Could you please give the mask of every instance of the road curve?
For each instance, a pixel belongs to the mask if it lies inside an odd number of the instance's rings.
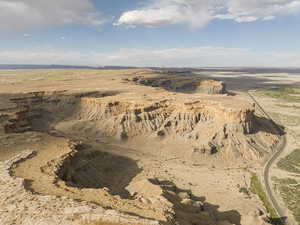
[[[284,134],[282,137],[282,141],[279,145],[277,150],[270,158],[265,164],[263,168],[263,177],[264,183],[266,190],[266,192],[273,207],[276,211],[278,215],[281,219],[282,223],[286,225],[291,225],[288,220],[287,216],[286,215],[280,206],[274,193],[274,191],[272,188],[272,184],[270,176],[270,170],[273,165],[284,150],[286,146],[286,137]]]
[[[284,132],[273,120],[266,112],[261,106],[251,93],[247,92],[247,93],[250,97],[265,115],[271,120],[281,136],[281,141],[277,147],[277,149],[271,156],[265,164],[263,168],[263,180],[266,191],[266,193],[273,207],[277,213],[281,220],[284,225],[291,225],[288,219],[288,218],[282,209],[279,204],[272,188],[272,184],[270,176],[270,172],[271,168],[273,165],[283,152],[285,150],[287,142],[286,136]]]

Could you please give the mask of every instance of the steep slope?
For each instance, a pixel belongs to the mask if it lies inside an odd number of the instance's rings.
[[[142,150],[152,146],[160,148],[163,144],[172,142],[184,145],[181,151],[173,154],[182,155],[188,154],[200,158],[213,155],[230,160],[241,158],[248,159],[260,159],[279,142],[273,124],[265,118],[258,117],[255,113],[255,106],[230,96],[220,96],[214,97],[210,95],[196,94],[191,95],[166,92],[162,93],[153,93],[149,96],[127,93],[119,94],[108,92],[76,93],[58,93],[35,93],[27,94],[22,97],[10,99],[17,104],[18,111],[10,117],[9,122],[5,127],[7,132],[22,132],[30,130],[34,130],[60,134],[71,138],[76,136],[89,137],[110,137],[117,141],[123,141],[131,146]],[[172,154],[172,149],[165,148],[166,154]],[[144,147],[139,146],[140,141],[144,139]]]

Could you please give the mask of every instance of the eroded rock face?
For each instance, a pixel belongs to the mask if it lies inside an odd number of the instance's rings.
[[[149,98],[129,94],[120,94],[116,96],[99,95],[95,96],[95,92],[92,96],[83,94],[71,95],[59,94],[47,95],[43,93],[25,97],[18,100],[14,99],[22,110],[10,117],[6,126],[7,132],[23,132],[29,130],[37,130],[49,132],[58,132],[63,134],[80,133],[84,136],[94,137],[99,136],[111,137],[117,140],[133,142],[137,138],[153,139],[155,143],[174,140],[183,143],[189,141],[182,153],[194,154],[195,156],[220,154],[230,158],[260,159],[263,155],[262,149],[268,151],[278,143],[278,137],[272,123],[266,119],[257,117],[254,106],[246,103],[241,104],[237,101],[233,103],[231,97],[223,97],[223,99],[204,97],[197,95],[188,96],[184,94],[177,95],[167,94],[163,96],[154,94]]]
[[[20,154],[11,159],[0,163],[0,224],[11,225],[15,224],[20,225],[31,225],[36,224],[55,225],[59,224],[66,225],[81,225],[83,222],[91,220],[100,220],[114,222],[119,222],[129,224],[159,225],[159,221],[152,220],[130,215],[116,211],[116,210],[105,209],[98,205],[84,201],[76,201],[70,198],[45,195],[40,195],[34,194],[30,191],[25,189],[26,181],[21,178],[16,178],[11,175],[12,170],[16,164],[22,161],[34,156],[33,152],[28,151]]]
[[[17,178],[12,175],[15,167],[22,161],[29,160],[33,157],[37,157],[35,153],[28,151],[20,154],[11,159],[4,162],[0,162],[0,197],[1,203],[0,224],[11,225],[15,224],[22,225],[41,224],[54,225],[58,224],[69,225],[79,225],[87,221],[97,221],[97,220],[127,224],[156,225],[160,224],[171,225],[175,224],[186,225],[191,225],[195,224],[204,225],[217,225],[221,224],[232,225],[236,224],[227,220],[216,218],[216,214],[223,214],[220,212],[213,212],[208,209],[209,204],[193,195],[191,191],[179,189],[175,184],[169,181],[153,178],[143,179],[130,183],[126,188],[132,197],[131,200],[124,200],[116,198],[111,198],[111,200],[116,206],[124,204],[126,201],[137,207],[152,210],[154,216],[161,211],[162,217],[158,220],[141,217],[111,209],[106,209],[96,204],[85,201],[76,201],[69,197],[58,197],[49,195],[32,193],[31,189],[27,190],[28,185],[28,181],[21,178]],[[62,186],[59,176],[64,174],[69,170],[74,171],[76,164],[69,163],[74,159],[80,160],[77,155],[84,151],[77,143],[69,142],[69,149],[62,153],[61,157],[48,158],[40,169],[41,173],[44,174],[38,182],[44,182],[46,179],[48,188],[60,188],[66,192],[68,186]],[[80,188],[70,188],[71,196],[77,198],[87,192],[91,192],[95,196],[100,196],[101,190]],[[261,211],[259,214],[251,217],[258,225],[266,225],[269,223],[264,222],[264,216]],[[102,189],[108,196],[107,188]],[[114,169],[113,163],[110,169]]]
[[[236,109],[234,108],[226,108],[218,102],[202,100],[196,101],[189,101],[179,102],[183,99],[167,99],[160,101],[143,102],[138,99],[134,100],[130,99],[127,101],[120,101],[113,99],[97,99],[85,98],[80,101],[77,116],[79,120],[103,121],[103,132],[107,132],[107,136],[115,136],[120,129],[122,133],[126,133],[128,137],[133,137],[139,135],[147,135],[157,132],[160,137],[169,134],[176,134],[182,136],[190,136],[192,138],[197,139],[196,135],[201,136],[199,128],[202,124],[209,125],[216,123],[226,124],[228,131],[239,132],[246,134],[251,134],[255,129],[255,123],[254,108],[249,105],[249,108]]]
[[[115,156],[113,159],[111,155],[109,160],[106,153],[101,154],[97,157],[102,157],[103,161],[98,161],[98,169],[92,166],[95,173],[100,173],[100,175],[92,174],[85,166],[81,167],[81,172],[77,171],[79,165],[82,166],[82,163],[86,162],[85,154],[85,150],[76,150],[76,147],[64,157],[60,159],[52,161],[42,168],[42,171],[53,171],[54,178],[55,177],[64,179],[67,186],[60,187],[66,190],[68,185],[73,186],[78,180],[82,180],[82,185],[77,184],[77,188],[81,189],[83,193],[88,190],[83,183],[90,184],[90,179],[94,178],[93,184],[98,183],[98,188],[102,188],[102,191],[109,193],[113,190],[117,190],[120,192],[114,192],[122,198],[125,189],[126,190],[130,200],[118,199],[120,205],[126,201],[132,202],[137,207],[147,209],[153,212],[152,216],[159,214],[160,218],[161,224],[169,224],[192,225],[196,223],[200,225],[216,225],[217,223],[224,222],[231,225],[233,224],[223,220],[215,219],[213,214],[214,213],[204,208],[208,203],[201,201],[188,190],[181,190],[173,183],[169,181],[152,178],[135,181],[128,181],[126,188],[121,182],[117,183],[112,182],[114,178],[108,172],[101,175],[101,171],[107,169],[111,171],[115,171],[117,176],[126,176],[117,169],[121,166],[116,164],[120,160]],[[66,179],[66,175],[69,176],[70,179]],[[107,180],[111,178],[111,182]],[[151,214],[146,214],[151,217]],[[95,188],[95,194],[97,193]]]
[[[178,224],[187,225],[194,224],[196,221],[198,225],[216,224],[216,222],[211,214],[205,209],[204,205],[206,203],[196,199],[190,191],[185,190],[181,190],[175,186],[172,182],[155,179],[146,179],[130,184],[127,188],[135,197],[139,201],[154,205],[157,208],[163,205],[170,208],[174,213],[174,218],[169,218],[170,222],[173,222]],[[233,224],[227,221],[229,224]]]
[[[106,188],[109,193],[113,195],[117,195],[123,198],[131,199],[131,196],[125,188],[141,170],[137,165],[135,161],[129,158],[119,156],[105,152],[93,152],[79,151],[72,154],[62,162],[55,172],[58,177],[66,182],[67,185],[80,188],[94,188],[92,189]],[[43,168],[47,171],[47,166]]]
[[[232,100],[229,96],[217,97],[198,94],[189,95],[166,92],[162,94],[153,92],[150,96],[128,93],[63,93],[39,93],[22,94],[12,99],[16,106],[13,113],[5,115],[6,124],[5,128],[6,132],[17,132],[38,131],[61,137],[82,137],[95,139],[99,137],[108,137],[119,143],[132,143],[134,147],[136,140],[146,141],[138,148],[143,148],[147,140],[154,146],[158,148],[164,144],[176,142],[183,146],[180,150],[179,156],[189,153],[193,158],[210,157],[217,154],[222,159],[232,160],[237,158],[252,159],[262,158],[263,153],[261,149],[269,150],[276,142],[276,135],[272,130],[272,126],[265,119],[256,117],[253,105]],[[11,201],[19,202],[13,210],[14,214],[22,214],[18,220],[19,224],[41,223],[58,224],[61,219],[70,225],[69,218],[75,215],[70,213],[60,214],[62,209],[80,211],[80,220],[90,215],[97,219],[122,218],[125,223],[134,224],[158,224],[158,220],[172,224],[190,225],[195,224],[235,224],[224,220],[216,220],[212,214],[204,208],[207,203],[196,198],[188,190],[180,190],[171,182],[149,177],[142,180],[135,180],[141,169],[130,159],[102,152],[86,151],[77,144],[71,144],[69,150],[58,150],[56,155],[45,155],[42,162],[37,162],[36,173],[29,180],[41,182],[51,189],[54,195],[65,196],[69,198],[61,198],[49,196],[35,195],[24,189],[24,179],[14,180],[9,173],[13,165],[27,157],[22,155],[17,159],[1,164],[6,172],[5,179],[10,176],[8,183],[0,182],[1,190],[17,188],[4,204],[5,212],[0,219],[5,224],[14,224],[15,220],[9,212],[11,208]],[[120,211],[107,210],[87,202],[93,201]],[[32,211],[33,218],[24,215],[28,203]],[[88,201],[79,203],[70,199],[74,197]],[[0,200],[4,199],[8,193],[4,191],[4,195],[0,195]],[[41,188],[39,194],[44,194],[48,191]],[[130,216],[119,211],[125,212],[140,216]],[[169,148],[167,154],[172,153],[173,149]]]
[[[242,157],[250,159],[257,159],[262,156],[258,150],[262,147],[268,149],[277,143],[277,139],[276,135],[270,134],[273,130],[271,123],[268,125],[261,123],[259,118],[254,115],[255,109],[251,104],[241,107],[225,106],[220,102],[212,100],[203,99],[196,100],[183,97],[170,98],[166,98],[162,100],[153,100],[145,101],[141,98],[135,97],[124,98],[120,96],[120,98],[109,97],[104,99],[87,98],[83,98],[78,105],[73,119],[79,122],[71,125],[68,129],[74,130],[85,127],[84,123],[88,121],[92,121],[96,128],[103,135],[122,140],[133,140],[136,138],[144,137],[148,139],[157,139],[157,141],[176,140],[188,141],[191,149],[196,153],[203,153],[212,155],[216,153],[225,154],[234,158],[238,157]],[[271,137],[268,141],[264,135]],[[57,129],[61,129],[58,124]]]

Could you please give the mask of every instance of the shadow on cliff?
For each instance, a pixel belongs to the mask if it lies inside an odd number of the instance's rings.
[[[255,125],[254,132],[252,133],[257,133],[261,131],[268,133],[274,134],[275,135],[279,135],[281,136],[285,134],[285,127],[275,122],[274,121],[273,119],[269,118],[262,117],[256,116],[255,119]]]
[[[127,157],[117,155],[106,152],[96,151],[88,145],[84,145],[82,149],[69,160],[65,161],[58,173],[59,177],[66,182],[68,186],[80,188],[90,188],[95,189],[102,188],[106,188],[111,195],[118,195],[122,198],[127,199],[131,199],[132,197],[126,188],[131,182],[142,170],[142,169],[138,167],[137,162]]]
[[[42,92],[18,93],[14,94],[0,93],[0,113],[10,115],[5,126],[5,133],[22,133],[28,131],[34,131],[48,133],[52,131],[52,125],[56,122],[64,120],[72,116],[78,104],[80,104],[80,99],[85,97],[96,98],[102,98],[119,94],[119,91],[97,91],[73,93],[69,93],[66,91],[57,91],[52,93]]]
[[[173,182],[169,181],[163,181],[151,180],[152,183],[159,185],[165,190],[164,197],[170,201],[174,206],[173,208],[175,212],[176,216],[176,222],[180,224],[191,225],[195,224],[200,225],[213,224],[217,221],[227,221],[233,224],[237,225],[241,225],[241,215],[238,211],[234,210],[226,211],[219,211],[220,206],[212,204],[207,202],[205,197],[198,197],[192,194],[191,190],[186,190],[178,188]],[[185,194],[188,199],[182,199],[177,193]]]
[[[273,225],[283,225],[287,224],[288,220],[288,218],[286,217],[283,217],[279,218],[269,218],[270,221],[269,222]]]

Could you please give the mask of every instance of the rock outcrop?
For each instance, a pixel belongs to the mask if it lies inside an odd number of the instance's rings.
[[[116,96],[96,95],[75,94],[77,95],[56,93],[48,94],[43,93],[14,100],[22,110],[11,116],[6,126],[6,132],[22,132],[30,130],[36,130],[48,132],[56,132],[67,134],[78,133],[84,131],[82,135],[92,137],[100,136],[111,137],[118,141],[129,141],[134,142],[135,138],[157,139],[156,143],[171,140],[181,142],[188,142],[182,152],[197,155],[212,155],[216,153],[231,158],[259,159],[263,156],[264,151],[268,151],[279,142],[273,124],[266,119],[255,116],[255,106],[236,100],[233,104],[230,96],[226,96],[214,98],[195,94],[190,96],[184,94],[174,95],[170,93],[164,95],[152,94],[150,98],[128,94],[120,94]]]
[[[143,218],[122,213],[115,210],[105,209],[98,205],[84,201],[76,201],[70,198],[64,197],[37,195],[26,189],[27,181],[21,178],[16,178],[11,175],[12,170],[16,164],[22,161],[34,156],[34,152],[24,152],[9,160],[0,163],[0,224],[11,225],[31,225],[36,224],[55,225],[59,224],[64,225],[80,225],[85,221],[99,220],[129,224],[159,225],[158,221],[146,219]]]
[[[82,193],[89,191],[94,191],[90,188],[94,188],[95,195],[104,192],[108,195],[116,195],[117,197],[111,199],[115,207],[120,207],[117,205],[126,205],[126,202],[130,202],[141,209],[148,210],[147,217],[159,217],[160,224],[170,224],[191,225],[196,223],[200,225],[216,225],[219,223],[225,223],[233,225],[227,221],[219,220],[214,217],[213,213],[206,209],[206,201],[201,201],[188,190],[182,190],[170,181],[153,178],[144,179],[136,181],[129,181],[123,186],[125,173],[131,175],[125,171],[121,172],[119,168],[127,165],[119,165],[119,158],[116,156],[112,156],[107,153],[99,153],[99,157],[103,160],[98,162],[98,168],[93,165],[90,157],[90,161],[86,158],[90,153],[87,152],[78,145],[71,143],[71,151],[67,153],[62,157],[50,161],[40,169],[43,173],[52,174],[54,180],[54,185],[68,191],[69,186],[79,188]],[[91,183],[91,179],[94,179],[93,183],[99,186],[87,187]],[[63,178],[64,184],[60,181],[58,181]],[[129,219],[126,224],[131,224]],[[107,173],[101,173],[104,169]],[[114,171],[114,177],[110,174]],[[114,180],[120,178],[116,183]],[[95,151],[92,157],[95,158]],[[70,191],[75,191],[73,187]],[[129,192],[125,196],[125,191]],[[114,221],[112,218],[110,221]]]
[[[60,197],[36,194],[26,189],[28,181],[21,178],[17,178],[13,177],[12,172],[14,168],[20,162],[35,156],[35,152],[24,152],[5,162],[0,162],[0,198],[1,202],[0,217],[0,224],[11,225],[15,224],[22,225],[42,224],[53,225],[59,224],[66,225],[79,225],[87,221],[95,221],[99,220],[124,224],[156,225],[161,224],[172,224],[191,225],[196,222],[200,225],[216,225],[221,222],[234,225],[228,222],[216,220],[212,214],[203,207],[206,203],[195,199],[190,191],[180,190],[171,182],[154,179],[147,179],[132,183],[127,188],[132,197],[130,201],[135,202],[140,206],[147,205],[152,208],[153,212],[164,212],[163,220],[146,219],[142,217],[130,215],[130,214],[110,209],[105,209],[98,204],[94,204],[86,201],[77,201],[67,197]],[[78,152],[74,149],[70,149],[68,153],[56,160],[51,160],[40,170],[46,174],[52,173],[54,181],[58,179],[62,168],[65,170],[74,170],[71,164],[65,169],[66,164],[72,160]],[[83,193],[89,189],[82,189]]]

